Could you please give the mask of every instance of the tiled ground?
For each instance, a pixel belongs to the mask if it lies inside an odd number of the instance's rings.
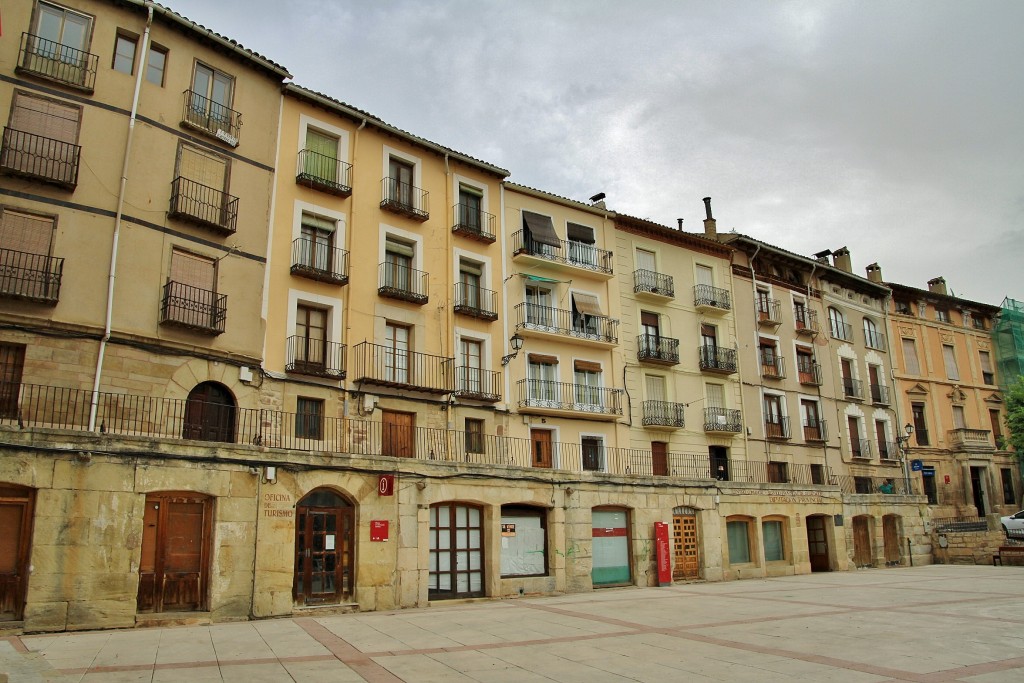
[[[600,590],[585,594],[466,604],[438,604],[430,609],[184,627],[0,638],[0,671],[13,683],[45,681],[148,682],[264,681],[371,682],[599,683],[606,681],[854,682],[911,681],[920,683],[1024,681],[1024,568],[927,566],[660,588]]]

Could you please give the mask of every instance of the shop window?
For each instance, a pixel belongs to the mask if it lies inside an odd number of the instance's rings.
[[[777,562],[786,561],[784,525],[782,520],[778,519],[767,519],[762,522],[762,534],[765,558],[765,562]]]
[[[546,510],[528,506],[503,505],[501,509],[501,577],[530,576],[542,576],[547,575]]]
[[[746,518],[727,518],[727,532],[729,559],[731,565],[750,563],[752,557],[750,542],[750,520]]]

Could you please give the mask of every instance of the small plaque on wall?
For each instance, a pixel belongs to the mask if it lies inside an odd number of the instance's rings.
[[[373,542],[384,542],[389,540],[389,520],[371,520],[370,525],[370,540]]]

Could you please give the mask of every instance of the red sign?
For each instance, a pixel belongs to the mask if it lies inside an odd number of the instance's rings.
[[[381,475],[378,482],[378,492],[380,496],[392,496],[394,491],[394,475]]]
[[[672,579],[669,534],[668,524],[661,522],[656,522],[654,525],[659,586],[664,586],[671,585]]]
[[[370,540],[374,542],[381,542],[389,540],[389,521],[385,520],[371,520],[370,525]]]
[[[949,484],[951,480],[950,477],[950,475],[945,475],[944,478],[944,482],[945,484]]]

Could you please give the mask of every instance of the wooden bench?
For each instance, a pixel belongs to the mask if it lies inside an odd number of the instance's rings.
[[[1002,561],[1004,556],[1008,556],[1015,555],[1024,556],[1024,545],[1014,545],[1010,546],[1003,546],[999,547],[998,552],[993,555],[993,566],[997,565],[1002,566]]]

